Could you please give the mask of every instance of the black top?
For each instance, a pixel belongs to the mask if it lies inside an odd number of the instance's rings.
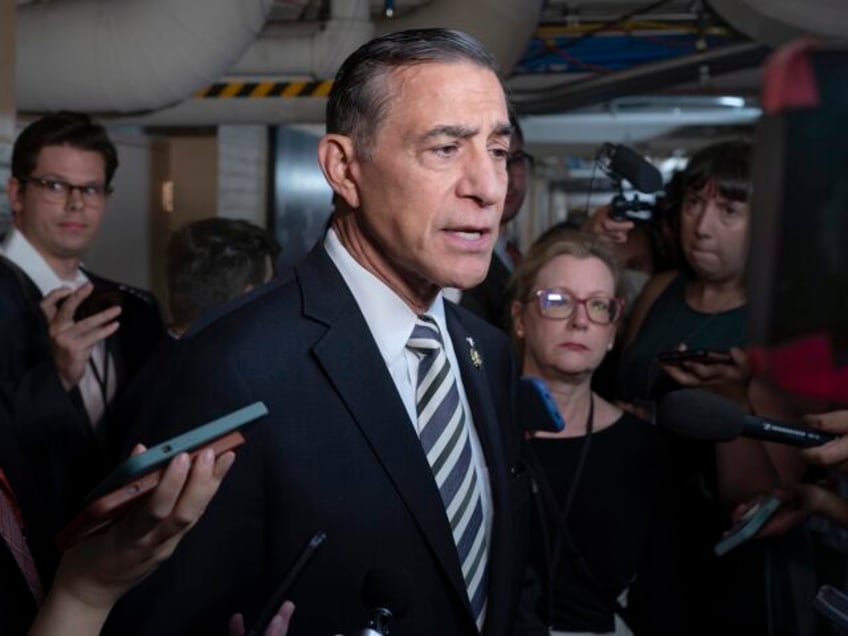
[[[676,574],[676,543],[663,488],[667,457],[661,439],[650,424],[626,413],[611,426],[592,434],[591,444],[566,524],[574,546],[582,560],[563,541],[562,554],[553,578],[550,623],[557,629],[569,631],[607,632],[613,630],[617,596],[635,580],[628,617],[635,630],[641,624],[647,634],[676,633],[676,602],[673,596]],[[540,470],[546,477],[560,513],[573,482],[581,450],[587,437],[572,438],[534,438],[530,443]],[[538,573],[545,572],[552,559],[543,534],[555,537],[558,530],[549,504],[540,496],[533,526],[531,560]]]
[[[680,387],[659,366],[656,357],[659,352],[676,350],[682,342],[689,348],[709,348],[726,350],[732,347],[745,347],[747,340],[747,305],[723,312],[706,313],[690,308],[685,299],[685,287],[689,279],[683,272],[673,280],[652,305],[634,340],[622,353],[619,365],[617,388],[617,397],[628,402],[640,400],[658,400],[668,392]]]

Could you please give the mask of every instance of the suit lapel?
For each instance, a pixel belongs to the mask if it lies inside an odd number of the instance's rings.
[[[302,291],[305,316],[326,324],[327,332],[313,347],[314,354],[334,387],[352,414],[354,422],[368,442],[376,458],[386,472],[457,593],[463,598],[471,621],[471,614],[455,546],[442,501],[429,465],[395,386],[354,298],[323,248],[319,245],[295,270]],[[363,368],[368,370],[367,378],[363,376]]]

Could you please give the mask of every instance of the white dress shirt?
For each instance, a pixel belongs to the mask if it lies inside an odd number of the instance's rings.
[[[416,390],[419,359],[417,355],[406,347],[418,317],[407,304],[383,282],[359,264],[340,242],[334,230],[329,229],[325,237],[324,246],[354,297],[391,375],[408,415],[411,424],[419,435],[415,394]],[[485,459],[469,406],[452,342],[446,324],[443,300],[440,292],[427,311],[436,321],[442,334],[444,348],[456,381],[461,403],[465,413],[472,452],[472,459],[481,488],[481,495],[487,540],[491,546],[492,496]]]
[[[61,279],[20,231],[12,227],[0,247],[0,253],[21,268],[34,283],[43,296],[60,287],[76,289],[89,281],[86,275],[78,268],[72,280]],[[114,395],[116,388],[116,375],[112,356],[108,355],[105,342],[101,341],[94,346],[83,377],[78,385],[88,415],[95,431],[105,411],[105,406]],[[103,373],[108,363],[108,373]],[[101,386],[101,380],[105,380],[105,385]]]

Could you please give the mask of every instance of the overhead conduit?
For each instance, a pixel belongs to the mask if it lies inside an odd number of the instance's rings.
[[[246,98],[190,99],[196,91],[221,79],[246,81],[296,76],[321,80],[332,78],[343,59],[375,34],[408,28],[447,27],[465,30],[479,38],[498,60],[507,75],[521,57],[537,25],[543,0],[436,0],[405,17],[373,24],[368,0],[331,0],[331,15],[321,31],[310,35],[284,38],[258,37],[270,9],[272,0],[204,0],[202,11],[194,0],[83,0],[19,5],[17,19],[18,38],[16,80],[18,111],[42,112],[60,109],[80,110],[113,117],[116,122],[146,125],[210,125],[236,123],[323,122],[325,98]]]
[[[103,113],[125,113],[158,109],[183,100],[195,90],[219,77],[236,62],[262,29],[271,7],[271,0],[204,0],[201,7],[196,0],[83,0],[72,2],[53,2],[22,5],[17,9],[16,96],[18,110],[40,112],[64,109]]]

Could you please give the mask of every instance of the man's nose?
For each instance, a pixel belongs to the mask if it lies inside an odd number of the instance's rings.
[[[73,210],[78,210],[84,208],[85,204],[85,201],[83,197],[81,188],[69,186],[66,202],[66,208]]]
[[[463,172],[458,185],[458,194],[475,199],[481,207],[487,207],[497,204],[502,205],[506,196],[507,186],[507,175],[505,161],[494,158],[488,148],[469,154],[462,168]]]

